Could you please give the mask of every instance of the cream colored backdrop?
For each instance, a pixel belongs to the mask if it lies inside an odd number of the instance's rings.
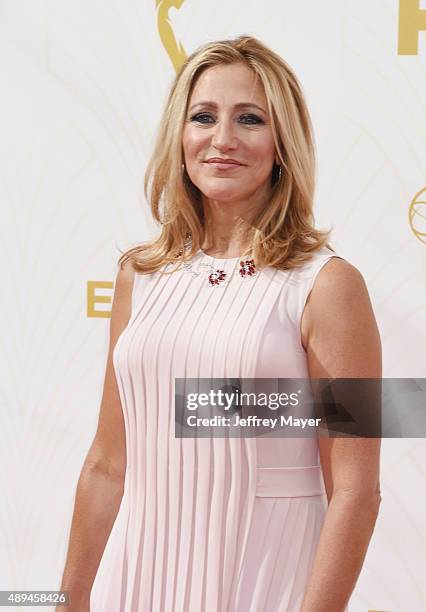
[[[142,193],[142,179],[167,91],[178,67],[187,54],[208,40],[250,33],[265,41],[292,65],[304,87],[315,127],[319,161],[316,215],[318,226],[334,226],[334,247],[362,271],[368,285],[384,343],[384,377],[426,377],[426,1],[332,0],[320,1],[198,0],[3,0],[0,5],[0,57],[2,92],[0,100],[1,298],[1,423],[0,589],[59,589],[77,478],[96,427],[106,358],[109,316],[118,251],[148,237],[154,231]],[[349,608],[351,612],[374,610],[420,612],[426,609],[426,447],[423,439],[384,440],[382,455],[382,506],[373,541]]]

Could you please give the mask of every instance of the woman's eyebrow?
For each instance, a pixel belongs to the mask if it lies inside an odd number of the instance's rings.
[[[261,107],[254,103],[245,102],[241,102],[234,105],[235,110],[236,109],[249,108],[256,108],[266,114],[266,111]],[[211,101],[201,101],[194,104],[192,105],[189,110],[191,110],[199,106],[204,106],[208,107],[217,108],[217,104],[215,102]]]

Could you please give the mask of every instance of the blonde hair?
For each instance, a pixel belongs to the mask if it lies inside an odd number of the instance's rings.
[[[182,137],[188,102],[197,79],[207,68],[223,64],[244,63],[261,79],[265,91],[277,156],[282,169],[280,181],[271,184],[271,195],[269,204],[257,213],[249,232],[250,253],[258,267],[269,266],[284,270],[291,269],[310,259],[313,253],[325,245],[332,250],[327,241],[331,230],[321,231],[314,228],[313,207],[316,159],[312,124],[301,87],[290,66],[278,55],[253,36],[240,36],[234,39],[211,42],[201,47],[191,54],[181,67],[171,87],[161,121],[153,153],[148,163],[144,180],[144,193],[150,204],[153,217],[161,226],[161,233],[156,239],[129,249],[120,256],[119,265],[130,259],[135,270],[141,273],[149,273],[158,270],[166,263],[186,261],[200,250],[204,237],[204,218],[201,193],[182,169],[183,160]]]

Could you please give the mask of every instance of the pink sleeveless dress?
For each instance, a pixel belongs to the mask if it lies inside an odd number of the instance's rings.
[[[131,318],[115,345],[113,360],[126,427],[127,467],[123,497],[91,591],[91,612],[298,612],[305,592],[327,506],[316,438],[175,438],[174,377],[308,378],[307,357],[301,344],[300,323],[306,299],[320,270],[335,253],[324,247],[300,268],[286,272],[267,267],[244,279],[238,274],[240,259],[216,259],[200,251],[192,259],[191,268],[167,274],[134,275]],[[209,285],[209,270],[204,264],[225,270],[226,280],[217,286]]]

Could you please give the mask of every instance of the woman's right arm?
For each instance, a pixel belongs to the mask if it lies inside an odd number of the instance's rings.
[[[122,499],[126,466],[126,449],[124,419],[112,361],[112,353],[119,336],[127,325],[131,312],[131,300],[134,277],[134,271],[129,262],[117,271],[111,314],[109,346],[97,431],[83,465],[77,486],[66,560],[60,589],[69,592],[69,605],[66,612],[90,612],[90,593],[98,567]],[[64,611],[64,606],[58,606],[56,610]]]

